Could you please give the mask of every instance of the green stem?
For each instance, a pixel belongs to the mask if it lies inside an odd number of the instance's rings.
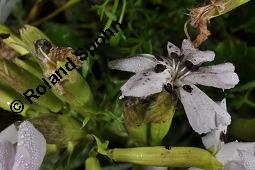
[[[69,0],[69,1],[59,8],[52,13],[43,18],[39,19],[39,20],[32,23],[31,25],[35,25],[35,26],[40,24],[52,18],[61,12],[77,3],[81,1],[79,0]]]
[[[122,22],[124,15],[126,7],[126,0],[122,0],[123,5],[122,3],[122,9],[121,14],[119,19],[119,23],[123,23]]]
[[[119,0],[115,0],[114,3],[112,10],[112,13],[115,14],[119,3]],[[105,26],[104,30],[110,27],[113,20],[112,18],[109,18]]]
[[[222,164],[214,157],[207,151],[202,149],[190,147],[174,147],[170,149],[167,149],[161,146],[156,146],[154,147],[141,147],[121,149],[116,148],[116,149],[109,150],[107,156],[117,162],[125,162],[132,163],[140,165],[149,166],[174,167],[195,167],[208,170],[222,170]]]

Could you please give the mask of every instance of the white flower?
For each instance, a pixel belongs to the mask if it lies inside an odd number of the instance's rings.
[[[0,170],[39,170],[45,155],[46,151],[46,141],[42,134],[37,130],[34,127],[30,122],[26,121],[20,124],[18,132],[13,124],[0,133]],[[16,148],[12,145],[17,142]]]
[[[217,153],[215,157],[223,164],[223,170],[255,170],[255,142],[251,143],[247,143],[231,142],[232,143],[223,144],[222,147]],[[189,170],[199,170],[201,169],[195,168],[189,168]]]
[[[17,0],[0,0],[0,23],[4,23],[9,15],[11,11],[15,4],[16,4]]]
[[[221,138],[226,134],[227,130],[227,126],[219,126],[202,138],[203,143],[207,149],[212,149],[213,146],[216,151],[216,155],[215,156],[223,165],[223,169],[226,170],[255,170],[255,142],[253,143],[245,143],[233,142],[225,144],[223,139]],[[223,101],[218,104],[225,110],[227,109],[226,106],[226,100],[224,99]],[[200,170],[197,168],[189,168],[189,170]]]
[[[224,139],[227,132],[227,126],[221,125],[218,126],[220,127],[217,127],[214,129],[209,133],[203,137],[202,136],[202,141],[206,149],[210,149],[211,151],[215,152],[221,149],[221,148],[224,143]],[[218,105],[223,109],[227,111],[226,100],[227,99],[224,99],[220,102],[218,102]]]
[[[211,51],[200,51],[193,47],[192,43],[188,40],[183,40],[182,46],[181,50],[170,42],[167,43],[168,56],[164,58],[164,57],[147,54],[142,54],[131,58],[121,59],[110,62],[109,68],[136,73],[121,87],[122,94],[121,99],[125,96],[143,97],[166,90],[171,93],[176,94],[181,101],[183,105],[192,128],[198,133],[208,133],[220,125],[226,126],[230,124],[231,119],[228,113],[214,102],[204,93],[193,84],[199,84],[218,88],[227,89],[233,88],[239,81],[237,74],[234,71],[234,67],[231,63],[227,63],[211,66],[203,67],[199,67],[202,63],[214,60],[215,53]]]

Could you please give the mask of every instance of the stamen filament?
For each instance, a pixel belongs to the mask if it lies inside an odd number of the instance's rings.
[[[191,71],[189,71],[187,72],[178,78],[180,81],[182,79],[191,73]]]

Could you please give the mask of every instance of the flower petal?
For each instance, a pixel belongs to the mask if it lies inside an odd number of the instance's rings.
[[[6,140],[12,143],[13,144],[17,143],[17,136],[18,136],[17,134],[18,132],[14,124],[12,124],[9,126],[0,133],[0,140]]]
[[[231,118],[229,114],[223,109],[208,97],[207,95],[194,85],[190,85],[191,89],[191,92],[184,90],[184,87],[180,87],[179,90],[179,97],[183,105],[188,118],[189,122],[194,130],[195,131],[200,134],[205,133],[211,132],[212,130],[221,125],[226,126],[230,124]]]
[[[227,126],[222,126],[221,124],[218,128],[217,126],[216,129],[212,130],[213,131],[209,133],[203,137],[202,136],[202,141],[205,147],[208,149],[213,146],[214,146],[216,151],[221,150],[219,149],[223,146],[224,142],[223,140],[222,142],[222,135],[225,135],[227,131]],[[226,99],[223,99],[222,101],[218,103],[217,101],[218,104],[222,109],[227,111],[226,104]]]
[[[8,141],[0,141],[0,170],[10,170],[12,168],[14,161],[15,154],[15,150],[12,144]]]
[[[241,150],[238,150],[239,154],[239,157],[240,155],[242,161],[245,168],[245,170],[255,170],[255,146],[253,152],[253,153]]]
[[[177,53],[175,54],[180,55],[180,49],[176,46],[170,42],[168,42],[167,45],[168,56],[171,58],[172,54],[171,56],[171,53]]]
[[[143,97],[160,92],[163,90],[163,86],[168,82],[171,77],[170,72],[169,74],[168,69],[166,69],[166,70],[160,73],[155,73],[154,71],[150,71],[142,73],[138,73],[130,78],[121,88],[122,94],[123,95],[119,98],[123,98],[124,96]]]
[[[19,128],[18,135],[17,154],[16,152],[14,167],[13,165],[13,170],[38,170],[40,167],[45,155],[46,151],[46,141],[42,134],[36,129],[34,127],[30,122],[26,121],[22,122],[24,123],[21,123]]]
[[[206,148],[207,149],[208,149],[213,146],[215,147],[216,151],[217,151],[221,148],[224,143],[225,142],[221,140],[221,136],[227,134],[225,133],[227,130],[227,126],[221,126],[213,130],[208,134],[206,136],[202,137],[202,141],[204,145]]]
[[[111,69],[122,70],[120,71],[136,72],[134,73],[139,72],[149,69],[153,68],[157,64],[157,60],[156,59],[153,55],[149,54],[141,54],[133,57],[122,59],[112,60],[114,61],[109,62],[109,66]]]
[[[255,142],[251,143],[248,142],[244,143],[235,142],[231,142],[231,143],[224,144],[220,151],[216,154],[216,158],[224,164],[224,165],[231,162],[237,162],[241,164],[242,162],[242,160],[239,154],[238,150],[246,151],[247,152],[251,152],[251,150],[254,154],[255,146]]]
[[[213,61],[215,56],[215,53],[212,51],[201,51],[193,46],[192,42],[190,40],[184,39],[182,43],[182,49],[181,47],[182,53],[185,56],[184,61],[186,61],[187,60],[191,62],[195,65],[199,65],[205,62]]]
[[[197,71],[190,74],[183,78],[183,81],[185,81],[189,82],[193,84],[199,84],[207,86],[210,86],[218,88],[227,89],[233,88],[239,81],[238,75],[235,73],[234,72],[234,66],[230,63],[224,63],[226,64],[221,64],[213,66],[203,67],[202,67]]]
[[[239,162],[234,161],[230,162],[225,165],[224,166],[224,170],[245,170],[245,169],[244,165],[240,164],[240,162]]]

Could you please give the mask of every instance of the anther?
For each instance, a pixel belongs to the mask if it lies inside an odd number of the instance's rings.
[[[170,83],[166,83],[168,84],[164,84],[164,88],[167,92],[172,93],[172,89],[173,91],[172,86]]]
[[[162,64],[157,64],[154,69],[155,72],[158,73],[163,72],[166,68],[166,66]]]
[[[172,51],[171,56],[173,59],[178,58],[178,54],[174,52],[173,53]]]
[[[186,59],[185,63],[184,63],[187,69],[191,70],[194,65],[193,64],[193,63],[187,60]]]

